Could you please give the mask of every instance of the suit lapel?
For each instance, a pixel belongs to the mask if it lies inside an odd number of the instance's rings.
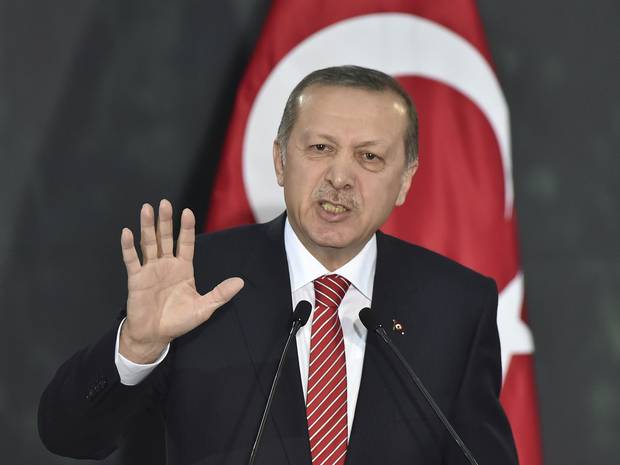
[[[347,456],[346,464],[378,463],[386,459],[386,451],[393,446],[392,428],[399,415],[397,402],[393,401],[395,397],[390,385],[396,367],[392,365],[393,358],[381,340],[373,333],[369,333],[367,337],[360,387]],[[401,270],[402,263],[392,245],[381,232],[377,232],[377,261],[373,289],[372,308],[394,341],[399,346],[413,344],[407,333],[407,327],[411,325],[413,318],[411,303],[417,291],[415,272]],[[394,320],[405,327],[405,336],[392,332]],[[369,443],[373,444],[372,448],[367,447]]]
[[[235,300],[235,306],[262,392],[266,401],[281,352],[290,329],[292,306],[289,276],[283,237],[284,214],[273,221],[264,225],[266,235],[257,242],[254,256],[249,258],[243,277],[246,283],[245,287]],[[291,465],[310,464],[309,445],[304,401],[295,339],[293,339],[273,403],[271,413],[277,435],[282,442],[288,459]],[[265,433],[265,440],[269,432],[270,423],[268,421]],[[257,459],[260,464],[260,450]]]

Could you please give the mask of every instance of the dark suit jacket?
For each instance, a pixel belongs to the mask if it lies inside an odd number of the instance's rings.
[[[77,353],[60,368],[40,400],[39,427],[42,440],[51,452],[81,458],[103,458],[113,451],[134,417],[147,408],[160,408],[165,422],[168,464],[246,464],[280,352],[289,329],[292,310],[288,270],[283,242],[284,215],[271,222],[198,237],[195,256],[196,286],[204,293],[229,276],[242,276],[246,287],[230,302],[215,312],[209,321],[174,342],[165,361],[143,382],[133,387],[121,385],[114,361],[114,346],[118,323],[96,344]],[[405,334],[392,333],[393,338],[481,465],[505,465],[517,463],[511,432],[498,398],[501,381],[499,341],[496,325],[497,290],[493,281],[425,249],[378,232],[378,252],[372,306],[391,332],[393,318],[405,325]],[[374,334],[368,334],[360,388],[347,456],[347,464],[465,464],[465,458],[434,416],[393,356]],[[309,442],[296,348],[291,348],[256,463],[261,464],[310,465]]]

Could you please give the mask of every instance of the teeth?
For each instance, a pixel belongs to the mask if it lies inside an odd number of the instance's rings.
[[[328,202],[323,202],[322,204],[321,202],[321,207],[326,211],[332,213],[339,214],[337,213],[342,213],[346,211],[346,208],[342,206],[338,205],[334,205]]]

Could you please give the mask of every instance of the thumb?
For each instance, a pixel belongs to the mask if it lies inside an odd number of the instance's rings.
[[[200,314],[203,321],[207,320],[212,315],[215,310],[230,301],[244,286],[244,281],[238,277],[233,277],[225,280],[220,283],[208,293],[199,298]]]

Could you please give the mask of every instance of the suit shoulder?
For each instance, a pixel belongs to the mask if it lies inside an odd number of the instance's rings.
[[[206,249],[218,249],[222,247],[243,247],[247,244],[255,243],[265,236],[265,224],[251,224],[249,225],[244,225],[208,233],[203,233],[196,236],[196,246],[197,250]]]
[[[418,270],[423,269],[424,280],[431,282],[440,282],[444,285],[472,288],[492,288],[496,291],[496,286],[494,280],[447,257],[421,246],[410,243],[390,235],[381,233],[377,236],[379,249],[384,252],[388,260],[394,260],[394,266],[402,270],[410,268]]]
[[[284,222],[277,218],[271,222],[258,224],[245,225],[210,233],[200,234],[196,237],[196,243],[194,257],[195,274],[200,275],[207,269],[217,277],[229,275],[238,275],[240,269],[243,269],[244,264],[260,250],[274,250],[274,247],[283,246],[282,232]]]

